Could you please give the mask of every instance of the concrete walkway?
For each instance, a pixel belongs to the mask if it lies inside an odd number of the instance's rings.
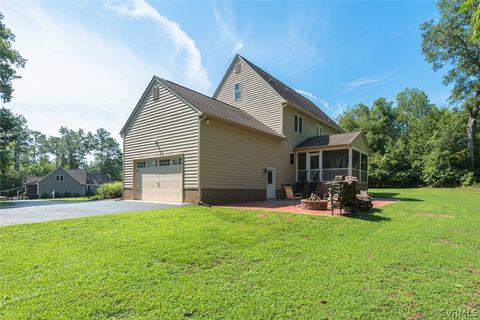
[[[172,203],[165,203],[115,200],[85,201],[65,201],[43,200],[20,200],[16,201],[9,201],[13,205],[8,205],[0,208],[0,226],[31,223],[74,218],[106,214],[161,209],[177,207],[186,204]]]

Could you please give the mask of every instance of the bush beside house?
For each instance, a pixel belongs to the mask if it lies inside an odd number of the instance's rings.
[[[120,180],[116,182],[112,182],[104,184],[98,187],[96,193],[93,197],[93,199],[106,199],[121,198],[122,196],[122,192],[123,184]]]

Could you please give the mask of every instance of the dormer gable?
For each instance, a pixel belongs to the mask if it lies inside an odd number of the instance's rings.
[[[276,132],[282,135],[282,104],[284,101],[280,95],[272,88],[268,84],[250,65],[244,58],[237,54],[231,63],[213,96],[216,99],[236,107],[248,113]]]

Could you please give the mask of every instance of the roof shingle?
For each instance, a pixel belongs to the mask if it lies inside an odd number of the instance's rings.
[[[110,174],[106,173],[88,173],[86,179],[86,184],[94,185],[98,185],[110,182],[111,180]]]
[[[360,134],[361,136],[361,131],[357,132],[353,132],[340,134],[330,135],[317,136],[308,138],[296,146],[294,149],[306,148],[315,147],[339,146],[350,145]]]
[[[344,131],[337,123],[326,114],[317,106],[314,103],[285,84],[240,55],[238,56],[243,60],[261,77],[271,86],[274,91],[278,94],[285,100],[291,103],[297,107],[302,109],[307,112],[316,116],[321,119],[334,128],[342,132]]]
[[[205,114],[215,116],[225,120],[237,123],[244,126],[248,127],[279,137],[283,138],[283,137],[251,115],[244,111],[235,107],[187,88],[167,80],[157,77],[156,78],[157,80],[201,112]]]

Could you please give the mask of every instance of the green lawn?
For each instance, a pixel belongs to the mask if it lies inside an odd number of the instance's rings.
[[[157,211],[113,215],[0,228],[0,319],[119,318],[152,319],[179,318],[223,318],[232,319],[298,318],[345,319],[386,318],[401,319],[440,318],[448,312],[480,308],[480,191],[453,189],[391,189],[374,191],[379,197],[391,196],[403,200],[356,218],[326,216],[322,217],[216,208],[188,207]]]

